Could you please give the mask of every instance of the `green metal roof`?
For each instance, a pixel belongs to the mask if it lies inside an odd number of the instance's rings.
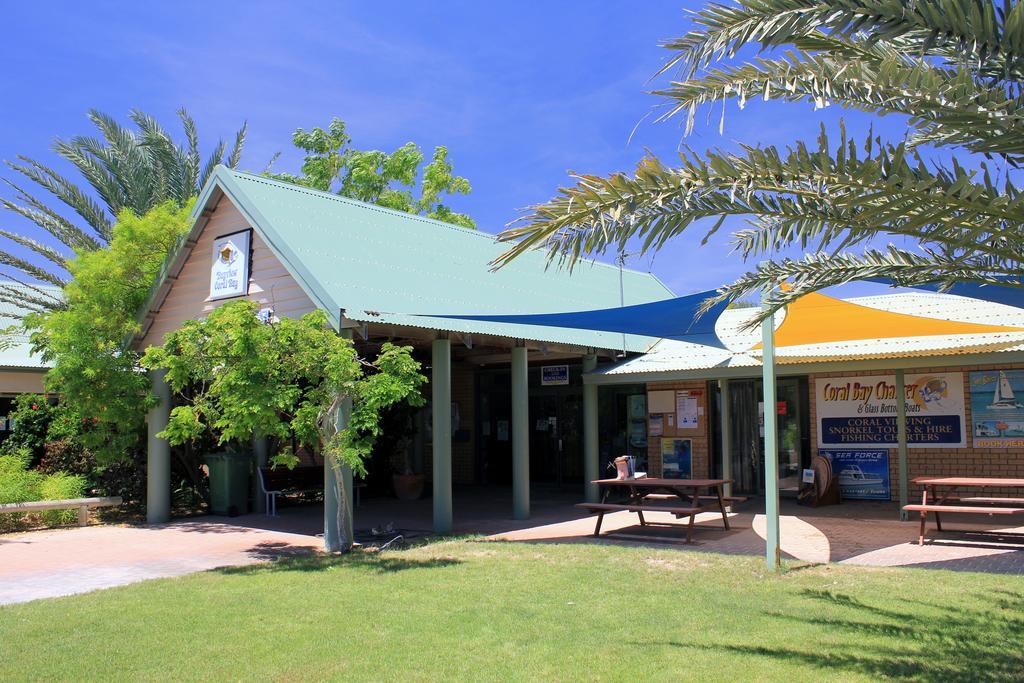
[[[195,208],[197,218],[215,186],[226,193],[311,297],[338,325],[340,309],[347,319],[612,349],[622,347],[622,334],[426,317],[432,314],[501,314],[563,312],[619,306],[619,268],[602,263],[581,264],[571,273],[547,268],[543,253],[527,253],[495,273],[488,264],[506,248],[493,235],[249,174],[218,167]],[[624,270],[625,305],[668,299],[674,294],[652,274]],[[627,337],[628,350],[643,351],[655,340],[641,337]]]
[[[13,369],[48,369],[51,365],[43,363],[39,356],[31,353],[31,346],[28,336],[18,326],[12,333],[0,332],[0,368]],[[30,311],[6,301],[0,301],[0,331],[16,326],[20,323],[21,317]],[[36,285],[37,288],[46,292],[55,298],[62,298],[62,289],[51,285]],[[5,287],[11,289],[19,289],[23,287],[13,283],[4,283]]]

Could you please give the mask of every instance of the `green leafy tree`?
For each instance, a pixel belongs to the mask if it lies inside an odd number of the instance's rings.
[[[145,302],[165,260],[187,230],[187,220],[193,201],[187,199],[182,207],[172,200],[157,205],[142,216],[123,208],[111,230],[110,242],[106,248],[83,253],[67,264],[73,279],[65,287],[65,308],[31,315],[24,321],[31,331],[33,345],[52,366],[46,377],[46,389],[61,396],[62,405],[94,423],[82,435],[82,439],[102,463],[119,460],[137,443],[143,423],[149,386],[148,378],[140,371],[139,356],[127,343],[140,329],[137,314]]]
[[[222,139],[204,160],[201,155],[197,125],[183,108],[178,113],[186,141],[179,145],[154,117],[135,109],[129,115],[136,128],[126,128],[110,116],[92,109],[87,116],[97,129],[100,137],[76,136],[68,140],[58,139],[52,149],[80,173],[84,186],[27,155],[6,163],[20,180],[2,179],[13,192],[13,199],[0,198],[0,206],[34,223],[37,234],[45,234],[63,246],[59,249],[22,230],[0,227],[0,235],[34,253],[32,261],[0,251],[0,301],[11,303],[34,313],[63,307],[63,300],[35,284],[40,282],[61,286],[67,283],[70,253],[80,254],[102,248],[111,238],[116,218],[126,210],[141,216],[168,200],[181,208],[197,195],[218,163],[234,167],[239,163],[246,135],[246,124],[237,133],[230,149]]]
[[[188,321],[167,336],[163,345],[148,348],[142,360],[144,367],[167,370],[166,377],[180,404],[172,409],[168,426],[160,435],[173,444],[191,443],[212,432],[219,444],[235,445],[248,442],[254,433],[295,441],[322,454],[333,465],[333,485],[339,502],[339,529],[344,530],[347,510],[339,465],[349,466],[355,474],[365,474],[364,462],[380,432],[381,411],[403,401],[415,406],[424,405],[421,389],[425,380],[410,348],[385,343],[373,362],[360,358],[351,340],[340,337],[330,328],[325,313],[317,310],[298,319],[260,320],[255,302],[239,301],[215,309],[203,320]],[[285,454],[278,460],[294,465],[294,454]],[[346,427],[339,429],[341,417],[351,409]],[[351,547],[352,538],[341,539],[342,550]]]
[[[702,219],[714,220],[701,234],[708,237],[730,216],[746,216],[750,226],[734,234],[736,246],[747,259],[759,261],[791,246],[808,252],[801,259],[770,258],[725,289],[723,297],[741,298],[785,280],[793,287],[773,290],[772,311],[813,290],[858,279],[885,277],[906,285],[963,281],[1023,285],[1024,197],[1016,180],[1024,152],[1024,5],[1016,1],[960,0],[743,0],[735,4],[711,4],[695,15],[693,30],[664,44],[673,54],[663,72],[679,75],[658,93],[666,106],[662,120],[684,115],[688,134],[700,107],[723,106],[727,100],[743,105],[752,97],[810,104],[817,108],[835,104],[875,114],[900,114],[908,117],[908,138],[890,143],[871,134],[858,142],[842,130],[831,139],[823,129],[815,142],[799,142],[785,149],[744,144],[739,152],[685,150],[675,165],[646,157],[633,174],[577,175],[575,186],[563,188],[555,198],[537,206],[501,238],[517,242],[497,261],[504,264],[527,249],[541,248],[563,265],[638,240],[644,251],[658,249]],[[736,55],[749,45],[763,50],[760,57],[741,62]],[[893,237],[913,239],[917,248],[877,244]],[[921,154],[927,146],[945,148],[943,156]]]
[[[442,202],[446,196],[471,193],[471,186],[466,178],[455,175],[445,146],[436,147],[430,162],[423,167],[418,197],[416,192],[424,155],[417,144],[409,142],[390,153],[377,150],[357,150],[350,147],[351,139],[342,120],[333,118],[327,129],[316,127],[309,131],[297,128],[292,139],[293,144],[305,153],[300,175],[265,172],[267,176],[323,191],[333,191],[343,196],[401,211],[424,216],[465,227],[476,228],[475,222],[468,215],[455,212]]]

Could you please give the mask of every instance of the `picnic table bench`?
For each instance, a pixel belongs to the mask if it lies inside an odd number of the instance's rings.
[[[78,509],[78,526],[84,526],[88,524],[90,509],[101,507],[110,507],[122,505],[122,497],[100,497],[14,503],[0,504],[0,513],[19,513],[38,512],[55,510]]]
[[[277,468],[267,467],[257,467],[260,488],[265,497],[265,511],[268,516],[277,516],[277,497],[284,495],[296,495],[306,493],[322,493],[324,489],[324,468],[320,466],[298,466],[291,469],[284,467]],[[360,502],[360,491],[367,485],[362,482],[354,482],[353,487],[356,507]]]
[[[638,479],[604,479],[591,482],[603,488],[603,493],[600,503],[580,503],[575,506],[598,515],[593,536],[600,536],[604,515],[610,512],[627,511],[637,513],[641,526],[649,525],[644,516],[644,512],[664,512],[672,514],[677,519],[688,518],[687,529],[687,543],[691,542],[695,516],[702,512],[716,510],[721,512],[724,528],[730,530],[726,507],[731,503],[743,502],[746,498],[724,495],[723,487],[732,480],[716,479],[683,479],[642,478]],[[613,490],[623,491],[628,495],[625,502],[607,502]],[[702,491],[711,491],[710,495],[702,495]]]
[[[1015,488],[1024,489],[1024,479],[1014,478],[944,477],[917,477],[912,482],[923,487],[922,503],[905,505],[902,510],[920,513],[919,545],[923,545],[925,536],[927,519],[930,514],[934,514],[937,531],[942,531],[941,514],[949,513],[996,515],[1011,515],[1024,514],[1024,498],[1016,497],[959,495],[958,490],[964,488],[982,489],[999,488]],[[944,494],[936,489],[945,489]]]

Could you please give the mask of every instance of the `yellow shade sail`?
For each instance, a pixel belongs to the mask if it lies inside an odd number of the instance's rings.
[[[873,339],[1017,332],[1024,331],[1021,327],[951,321],[886,311],[853,303],[818,293],[812,293],[803,296],[786,308],[786,316],[775,332],[775,345],[779,347]],[[760,348],[762,344],[757,344],[754,349]]]

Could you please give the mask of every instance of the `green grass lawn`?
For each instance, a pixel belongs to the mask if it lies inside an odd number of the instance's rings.
[[[461,540],[376,555],[364,553],[345,558],[308,558],[149,582],[82,595],[0,608],[0,680],[237,680],[244,679],[463,680],[656,681],[702,680],[874,680],[885,677],[943,681],[1020,680],[1024,673],[1024,578],[939,571],[821,566],[792,567],[783,576],[767,576],[759,559],[674,550],[577,544],[514,544]]]

